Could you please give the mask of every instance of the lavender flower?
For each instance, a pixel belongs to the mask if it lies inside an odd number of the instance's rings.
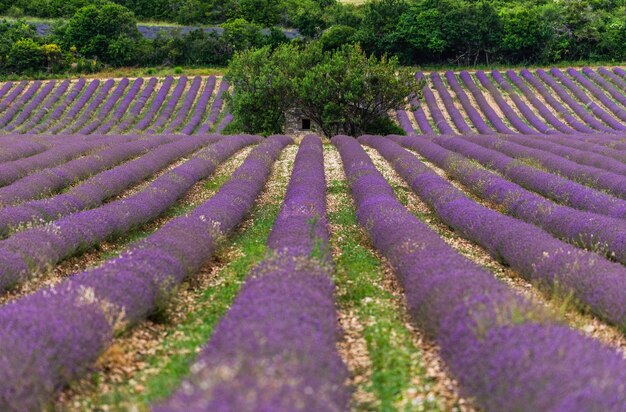
[[[337,352],[336,345],[339,336],[330,270],[328,248],[328,234],[325,215],[325,182],[321,142],[316,136],[307,136],[303,141],[297,156],[283,206],[269,236],[268,245],[275,253],[253,269],[228,312],[216,327],[214,333],[194,364],[191,375],[176,393],[154,411],[203,410],[310,410],[340,411],[348,409],[350,392],[344,383],[348,376],[347,370]],[[231,373],[215,373],[226,370]]]
[[[418,220],[395,199],[391,188],[356,141],[346,136],[337,136],[332,141],[338,146],[357,207],[357,218],[369,233],[375,247],[388,258],[403,286],[411,319],[440,344],[442,357],[460,383],[463,393],[473,398],[478,405],[488,410],[567,410],[580,404],[604,410],[619,411],[626,407],[625,362],[617,352],[556,323],[546,315],[540,307],[517,296],[483,269],[458,254],[435,233]],[[429,185],[430,194],[445,199],[449,190],[440,191]],[[427,182],[419,181],[414,187]]]
[[[269,138],[253,151],[244,163],[212,198],[187,215],[173,220],[145,239],[131,246],[129,251],[97,268],[74,275],[55,287],[43,289],[0,308],[0,408],[4,410],[37,410],[47,405],[56,391],[86,372],[110,343],[115,333],[144,319],[167,297],[182,280],[198,271],[211,257],[219,238],[230,233],[248,211],[265,184],[273,161],[281,150],[291,139],[284,137]],[[211,170],[224,158],[222,150],[227,152],[243,140],[251,142],[259,139],[243,137],[223,139],[197,160],[198,167],[202,162],[213,165]],[[175,179],[169,178],[172,185],[187,178],[182,174]],[[135,208],[147,206],[139,204]]]

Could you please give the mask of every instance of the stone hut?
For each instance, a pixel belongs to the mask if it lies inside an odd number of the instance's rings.
[[[307,117],[298,109],[294,109],[289,111],[285,113],[286,124],[285,125],[285,134],[295,136],[302,136],[313,133],[318,133],[318,129],[315,124],[311,119]]]

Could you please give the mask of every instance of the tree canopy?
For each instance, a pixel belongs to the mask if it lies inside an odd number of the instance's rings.
[[[416,90],[414,77],[410,70],[401,68],[396,58],[367,56],[358,45],[345,45],[335,50],[325,51],[321,42],[313,42],[306,46],[290,44],[282,45],[272,52],[268,47],[239,53],[231,61],[227,76],[234,86],[234,95],[231,99],[231,110],[236,120],[236,127],[245,132],[270,134],[283,132],[285,124],[285,114],[295,108],[313,121],[319,130],[328,137],[337,134],[359,135],[365,133],[380,133],[399,132],[397,128],[389,118],[388,112],[404,106],[412,90]]]

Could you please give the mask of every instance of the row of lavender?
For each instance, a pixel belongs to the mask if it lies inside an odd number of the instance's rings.
[[[147,81],[142,78],[130,79],[87,80],[82,78],[75,81],[23,81],[16,84],[7,81],[0,89],[0,133],[25,134],[118,134],[157,133],[200,134],[223,130],[232,119],[230,115],[223,115],[224,103],[224,93],[228,92],[228,82],[222,80],[215,91],[218,80],[215,76],[204,78],[197,76],[190,81],[186,76],[178,78],[168,77],[163,79],[151,78]]]
[[[545,232],[590,249],[598,249],[598,238],[610,258],[623,260],[620,238],[625,233],[620,218],[626,209],[618,197],[596,190],[592,172],[621,173],[622,143],[612,136],[530,137],[515,135],[492,141],[490,136],[361,138],[362,142],[377,149],[448,225],[479,244],[541,287],[571,296],[604,319],[623,327],[626,323],[626,270],[601,256],[566,244]],[[625,363],[617,353],[562,326],[541,308],[515,295],[490,274],[459,255],[401,206],[360,145],[350,137],[335,137],[358,209],[357,215],[376,246],[391,262],[403,285],[413,320],[441,345],[444,358],[468,395],[487,410],[570,410],[575,407],[621,410],[626,406]],[[188,379],[172,398],[154,408],[163,410],[248,409],[251,401],[273,411],[297,404],[308,410],[346,410],[350,391],[344,384],[347,372],[336,352],[337,331],[325,215],[325,186],[321,145],[316,137],[305,138],[299,151],[283,206],[267,243],[273,254],[253,270],[228,314],[219,324]],[[266,182],[273,161],[291,140],[277,135],[260,144],[217,194],[188,215],[174,220],[101,267],[71,276],[58,286],[43,289],[0,308],[0,400],[3,410],[35,410],[43,408],[58,389],[85,373],[117,333],[144,319],[187,277],[193,275],[211,256],[218,240],[232,230],[243,217]],[[112,145],[110,137],[16,137],[25,143],[2,166],[0,196],[5,198],[0,216],[8,222],[2,229],[5,236],[21,225],[51,219],[50,224],[19,231],[0,243],[0,285],[4,290],[69,256],[159,216],[198,181],[209,176],[219,163],[244,146],[262,141],[259,137],[177,136],[124,136],[124,143]],[[471,200],[391,140],[410,147],[457,178],[476,194],[517,218],[506,217]],[[518,176],[523,182],[538,183],[550,176],[545,192],[556,194],[553,202],[484,169],[443,147],[450,143],[480,158],[487,166],[499,165],[505,177]],[[105,203],[111,197],[206,144],[212,145],[129,197]],[[515,156],[576,173],[590,178],[583,185],[515,161]],[[60,191],[74,181],[82,181],[63,193],[42,200],[27,200]],[[7,137],[0,145],[12,146],[14,141]]]
[[[412,101],[412,114],[400,109],[397,114],[400,124],[408,134],[504,134],[550,135],[554,134],[607,133],[615,134],[626,131],[626,78],[621,74],[625,72],[617,67],[612,70],[600,68],[595,71],[587,67],[579,71],[569,67],[565,73],[555,68],[547,72],[541,69],[532,72],[526,69],[516,72],[510,69],[503,75],[497,70],[493,70],[490,76],[481,70],[472,75],[464,70],[458,75],[448,70],[443,79],[436,71],[426,77],[420,72],[415,76],[426,81],[423,90],[423,101]]]
[[[269,257],[252,269],[228,312],[216,327],[210,339],[191,368],[192,374],[167,401],[156,407],[154,411],[236,411],[266,410],[271,411],[304,410],[317,411],[347,411],[351,392],[345,384],[349,374],[337,350],[339,332],[333,294],[332,267],[329,250],[329,235],[326,222],[325,181],[322,144],[317,136],[308,136],[301,142],[282,207],[266,243],[271,251]]]
[[[274,159],[292,139],[278,136],[267,139],[254,149],[243,164],[211,199],[186,215],[174,219],[146,238],[129,247],[128,251],[97,268],[73,275],[57,286],[45,288],[0,307],[0,361],[3,378],[0,387],[1,410],[38,410],[46,407],[55,392],[90,369],[97,358],[108,346],[116,333],[132,326],[146,317],[186,278],[194,274],[211,256],[219,240],[230,232],[246,214],[265,183]],[[161,176],[135,194],[90,210],[70,214],[47,225],[19,232],[5,240],[1,246],[3,259],[11,254],[15,259],[4,259],[3,278],[9,273],[33,274],[31,269],[15,272],[22,261],[32,268],[63,257],[157,217],[201,179],[208,177],[220,163],[245,146],[261,142],[259,137],[242,135],[226,138],[198,136],[193,147],[194,138],[179,139],[175,143],[188,144],[177,149],[169,142],[134,161],[110,170],[83,183],[83,193],[88,194],[107,178],[115,180],[115,170],[122,179],[126,172],[140,171],[140,162],[149,167],[149,155],[154,161],[160,148],[189,151],[202,145],[211,144],[184,163]],[[160,150],[160,156],[168,156],[168,150]],[[96,198],[103,194],[96,189]],[[48,205],[54,207],[54,197]]]
[[[595,410],[618,411],[626,409],[626,362],[617,351],[564,326],[541,306],[516,294],[481,267],[458,254],[437,235],[399,203],[394,192],[355,139],[338,135],[332,142],[338,147],[357,207],[357,218],[370,235],[374,246],[388,258],[404,288],[411,318],[422,330],[439,343],[444,360],[461,385],[462,391],[485,410]],[[312,149],[314,138],[306,138],[298,156],[284,205],[267,244],[277,253],[253,269],[236,300],[193,365],[191,375],[171,398],[154,408],[158,411],[204,410],[288,410],[296,404],[299,410],[347,410],[348,389],[340,383],[345,374],[334,350],[331,288],[326,276],[310,258],[316,238],[327,248],[327,235],[322,213],[324,189],[320,160],[308,159],[314,167],[305,168],[304,158]],[[531,209],[523,217],[538,215],[548,230],[583,218],[577,210],[555,204],[521,188],[423,138],[364,136],[358,140],[376,149],[444,222],[479,244],[539,285],[578,299],[601,316],[624,327],[626,270],[620,265],[557,240],[539,228],[491,210],[470,199],[392,140],[408,145],[461,179],[465,184],[506,208]],[[315,237],[306,226],[318,223],[321,216],[323,224],[315,226]],[[293,262],[294,255],[300,259],[299,265]],[[556,221],[545,218],[554,214]]]
[[[440,344],[442,357],[461,385],[461,389],[485,410],[596,410],[619,411],[626,407],[625,361],[619,353],[560,324],[542,307],[517,295],[481,267],[463,257],[398,202],[392,189],[357,142],[345,135],[333,139],[339,149],[356,203],[358,219],[370,235],[374,246],[389,259],[403,287],[412,320]],[[476,204],[391,140],[379,137],[362,137],[362,142],[375,148],[387,159],[405,180],[435,211],[444,221],[474,240],[487,242],[486,248],[492,253],[501,252],[514,263],[533,268],[535,275],[547,277],[554,272],[566,275],[561,265],[572,271],[587,272],[576,264],[594,264],[585,260],[585,253],[557,249],[539,229],[532,232],[532,226],[498,214]],[[528,253],[527,248],[548,249],[543,257]],[[524,247],[514,243],[520,229]],[[418,140],[404,137],[403,143]],[[531,234],[538,237],[526,239]]]

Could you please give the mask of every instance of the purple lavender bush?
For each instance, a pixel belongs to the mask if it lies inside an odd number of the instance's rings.
[[[456,137],[439,136],[432,138],[433,142],[447,149],[459,153],[468,158],[475,160],[486,168],[497,171],[509,180],[525,188],[557,202],[577,209],[584,210],[613,217],[621,218],[626,217],[626,201],[603,192],[572,181],[557,175],[549,173],[512,158],[502,153]],[[410,148],[414,141],[404,140],[403,144]]]
[[[557,83],[555,79],[541,69],[536,70],[536,75],[556,93],[562,101],[566,103],[572,110],[572,111],[594,129],[607,133],[615,133],[615,129],[611,127],[594,116],[599,113],[597,110],[592,113],[595,115],[589,114],[586,109],[567,93],[561,84]],[[534,77],[528,70],[524,69],[519,73],[527,80],[531,81]],[[567,112],[566,108],[563,113]],[[593,107],[597,109],[597,105]]]
[[[132,157],[139,155],[151,148],[159,145],[159,140],[152,142],[138,136],[118,136],[114,140],[118,141],[116,145],[112,144],[101,146],[100,150],[86,156],[75,159],[56,167],[44,169],[28,175],[6,186],[0,188],[0,204],[5,206],[36,198],[41,198],[70,185],[93,174],[113,166]],[[172,139],[172,136],[165,136],[166,139]]]
[[[168,94],[170,88],[174,80],[171,76],[165,77],[165,79],[147,111],[146,112],[133,128],[136,130],[142,131],[146,129],[150,124],[163,104]]]
[[[204,116],[208,103],[213,93],[215,87],[216,81],[216,76],[210,76],[206,81],[205,86],[201,95],[198,101],[194,110],[193,114],[185,126],[181,131],[181,133],[188,135],[193,133],[196,128],[201,121]]]
[[[403,287],[412,321],[440,344],[442,357],[460,384],[463,393],[487,411],[539,410],[568,411],[577,401],[593,410],[622,411],[626,406],[626,363],[620,354],[596,341],[560,325],[548,316],[541,307],[518,296],[482,268],[458,254],[439,237],[398,202],[391,188],[356,141],[346,136],[337,136],[332,141],[339,149],[356,204],[358,220],[370,235],[374,246],[387,257]]]
[[[17,127],[25,122],[27,118],[31,115],[32,111],[42,103],[55,87],[56,81],[53,80],[46,83],[44,87],[39,92],[35,94],[33,99],[26,105],[22,108],[21,112],[3,129],[10,132],[13,131]]]
[[[68,89],[70,84],[70,80],[64,80],[54,91],[51,97],[45,100],[41,107],[29,118],[27,122],[21,124],[16,133],[25,133],[33,128],[37,125],[42,124],[41,119],[50,112],[50,111],[58,102]]]
[[[571,297],[597,316],[622,328],[626,328],[626,268],[620,264],[612,262],[595,253],[579,249],[553,237],[536,226],[507,216],[474,202],[444,179],[424,165],[415,157],[391,141],[379,142],[373,137],[364,137],[364,140],[381,148],[382,155],[401,157],[401,161],[394,161],[394,167],[415,192],[432,208],[442,221],[465,237],[480,245],[495,258],[506,263],[521,274],[524,278],[549,292]],[[569,222],[570,226],[559,228],[565,237],[572,236],[579,229],[578,222]],[[553,212],[557,217],[568,210],[561,209]],[[618,240],[613,246],[625,251]],[[394,137],[401,142],[412,138]],[[623,237],[624,232],[618,233],[617,237]],[[570,220],[565,217],[561,222]],[[593,220],[589,226],[593,229]]]
[[[623,175],[572,161],[567,158],[542,150],[532,148],[491,136],[465,135],[462,138],[487,148],[495,150],[517,159],[532,159],[548,171],[555,172],[565,177],[593,188],[606,190],[615,196],[626,198],[626,180]],[[603,164],[604,158],[604,169],[611,167],[615,170],[624,173],[624,165],[611,159],[592,153],[584,152],[548,143],[540,144],[543,148],[550,147],[550,151],[557,151],[561,154],[576,158],[577,161],[586,163]],[[532,143],[531,139],[525,140]]]
[[[33,98],[43,83],[37,79],[36,81],[32,82],[29,88],[13,103],[10,106],[2,115],[0,118],[0,127],[6,126],[23,107],[27,103]]]
[[[481,69],[474,74],[482,86],[487,89],[504,115],[515,129],[521,133],[526,134],[536,134],[537,131],[525,123],[511,107],[502,96],[499,90],[493,84]],[[540,125],[538,129],[540,133],[545,133],[541,130],[544,130],[547,128],[539,121]],[[528,114],[526,111],[520,111],[524,114]],[[513,96],[510,92],[508,96]]]
[[[441,78],[437,72],[431,72],[430,77],[431,81],[441,98],[445,107],[457,129],[463,134],[472,133],[471,127],[469,126],[460,112],[456,107],[448,90],[443,84]]]
[[[528,85],[512,70],[507,70],[506,75],[511,81],[535,107],[542,117],[548,121],[550,125],[560,132],[567,134],[575,133],[577,131],[585,133],[591,133],[594,131],[577,120],[563,107],[556,100],[551,94],[548,99],[544,98],[549,105],[553,107],[562,107],[562,111],[555,109],[565,120],[567,124],[563,123],[537,96],[537,94],[532,92]],[[548,92],[539,84],[538,93],[542,96]],[[493,70],[494,77],[497,72],[496,70]]]
[[[54,220],[72,213],[100,206],[106,200],[119,194],[124,190],[143,181],[151,175],[166,167],[177,160],[192,153],[207,144],[214,143],[220,138],[210,135],[188,137],[188,139],[177,139],[170,142],[172,138],[157,136],[154,141],[163,143],[138,158],[102,172],[72,187],[66,192],[48,198],[26,202],[15,206],[0,208],[0,237],[6,237],[11,231],[27,223],[38,223]]]
[[[160,216],[182,196],[189,191],[195,183],[211,174],[218,165],[213,162],[216,157],[222,161],[241,148],[258,140],[247,136],[240,136],[232,141],[213,146],[202,152],[189,161],[153,181],[148,187],[128,197],[111,202],[97,208],[69,215],[41,227],[37,227],[19,232],[0,243],[0,255],[8,257],[0,272],[0,290],[4,290],[57,263],[63,259],[112,237],[125,233]],[[219,156],[212,153],[219,150]],[[207,158],[207,153],[213,155]]]
[[[441,134],[457,134],[448,123],[438,106],[436,99],[428,84],[426,84],[422,89],[423,95],[432,117],[435,123],[435,125]],[[418,72],[416,76],[418,80],[422,79],[424,77],[422,73]]]
[[[210,259],[220,238],[230,233],[245,215],[264,186],[275,158],[292,139],[285,137],[274,137],[266,140],[253,151],[242,165],[212,198],[187,215],[174,219],[148,237],[132,245],[128,251],[98,267],[72,276],[57,286],[46,288],[0,307],[0,410],[39,410],[47,407],[57,391],[89,370],[100,355],[110,344],[116,333],[135,324],[154,312],[185,278],[194,274]],[[227,150],[240,139],[231,138],[220,141],[204,154],[206,163],[217,164],[222,156],[221,149]],[[259,138],[240,137],[251,141]],[[185,179],[185,175],[179,175],[178,180]]]
[[[479,107],[493,127],[500,133],[506,133],[511,134],[516,132],[508,128],[487,101],[482,93],[473,80],[470,74],[466,71],[461,71],[460,76],[461,80],[472,94]]]
[[[154,134],[164,126],[171,118],[172,114],[177,106],[178,102],[184,91],[187,85],[188,81],[187,76],[183,76],[178,79],[177,84],[174,90],[170,96],[165,106],[159,115],[156,120],[146,132],[146,133],[150,134]]]
[[[484,134],[495,134],[495,130],[485,122],[479,113],[473,105],[464,90],[459,83],[453,71],[446,71],[445,76],[450,87],[454,91],[456,96],[459,100],[463,108],[467,114],[470,120],[479,133]]]
[[[116,126],[118,131],[123,132],[129,129],[133,124],[141,112],[150,97],[154,91],[157,82],[156,78],[152,77],[148,82],[148,83],[137,100],[134,103],[126,117],[121,123]]]
[[[193,80],[189,90],[186,94],[185,98],[175,117],[167,127],[164,132],[169,134],[175,132],[183,123],[187,117],[192,107],[202,82],[201,76],[196,76]]]
[[[204,134],[208,133],[212,129],[220,114],[223,106],[224,102],[223,94],[227,92],[230,86],[226,79],[222,78],[220,85],[210,109],[209,114],[206,120],[198,129],[195,133],[200,134]]]
[[[472,192],[499,210],[541,228],[559,238],[599,253],[605,253],[611,258],[626,264],[626,251],[623,238],[626,233],[626,222],[622,219],[613,218],[598,214],[585,212],[555,203],[523,188],[493,173],[478,166],[467,158],[446,149],[426,139],[412,139],[410,147],[445,171],[449,175],[460,182]],[[414,163],[415,168],[420,168],[427,174],[428,168],[422,165],[402,149],[374,137],[365,137],[360,141],[377,149],[393,164],[401,159],[404,163]],[[397,165],[398,169],[404,165]]]
[[[98,89],[101,83],[99,79],[94,79],[80,96],[78,99],[71,100],[69,103],[73,103],[67,112],[62,117],[62,119],[59,118],[54,125],[46,130],[47,133],[52,134],[56,134],[74,121],[88,101],[91,99]]]
[[[27,134],[36,134],[44,131],[48,129],[50,124],[59,119],[63,114],[67,108],[76,98],[80,94],[86,83],[86,81],[84,78],[80,78],[74,85],[68,95],[63,99],[62,103],[57,106],[49,117],[44,121],[33,127],[27,131]]]
[[[268,245],[275,253],[255,267],[250,273],[228,312],[216,327],[213,335],[196,360],[190,376],[170,398],[153,409],[160,412],[190,410],[262,410],[341,411],[349,409],[350,389],[344,384],[349,375],[336,349],[339,334],[334,301],[326,219],[325,182],[322,144],[317,136],[307,136],[303,141],[296,158],[283,206],[268,238]]]

